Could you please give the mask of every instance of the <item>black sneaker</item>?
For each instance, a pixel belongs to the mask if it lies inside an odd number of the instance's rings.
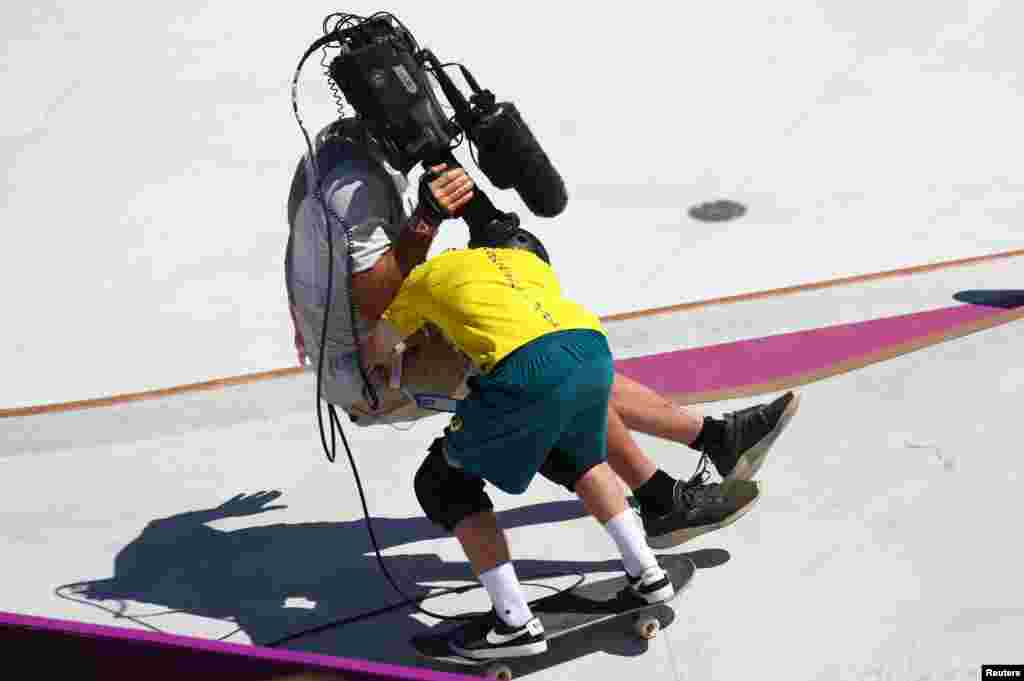
[[[736,412],[724,414],[725,428],[724,442],[711,444],[705,451],[724,481],[728,483],[737,480],[751,480],[760,468],[769,450],[798,409],[800,398],[792,392],[788,392],[770,403],[757,405]]]
[[[484,615],[455,630],[448,644],[454,652],[465,657],[475,659],[488,659],[530,656],[547,652],[548,646],[543,624],[538,618],[534,617],[521,627],[512,627],[506,624],[492,611],[488,614]]]
[[[663,602],[672,598],[676,592],[667,572],[659,566],[646,569],[639,577],[634,577],[626,573],[632,594],[649,604]]]
[[[725,487],[721,484],[678,480],[673,491],[673,510],[663,515],[646,514],[641,508],[640,514],[649,545],[654,548],[663,549],[682,544],[702,534],[730,525],[750,510],[759,497],[758,483],[751,481],[736,481]]]

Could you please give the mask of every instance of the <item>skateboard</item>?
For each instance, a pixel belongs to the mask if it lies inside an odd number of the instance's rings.
[[[670,601],[648,604],[632,595],[625,575],[590,583],[531,602],[530,606],[534,615],[538,616],[544,626],[550,650],[560,637],[596,624],[627,616],[633,616],[633,631],[640,639],[649,640],[656,636],[662,625],[656,612],[679,596],[693,578],[697,567],[688,556],[671,554],[658,556],[659,564],[668,572],[676,592]],[[420,656],[428,659],[452,664],[485,667],[484,677],[508,681],[512,680],[512,671],[506,661],[533,658],[505,658],[473,659],[456,654],[449,648],[448,639],[458,626],[439,633],[414,636],[410,642]]]

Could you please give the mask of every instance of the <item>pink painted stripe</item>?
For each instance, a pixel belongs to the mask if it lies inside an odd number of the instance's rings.
[[[1006,310],[974,305],[964,305],[929,311],[677,351],[616,361],[616,369],[625,375],[659,392],[667,394],[699,393],[731,389],[767,383],[824,369],[907,342],[1001,314],[1005,314]]]
[[[310,667],[323,671],[349,673],[364,679],[368,677],[391,681],[470,681],[473,677],[430,670],[282,649],[271,648],[159,633],[0,612],[0,627],[9,626],[38,630],[43,637],[49,632],[102,640],[107,643],[128,642],[143,642],[162,649],[177,649],[186,656],[191,651],[202,651],[224,655],[223,665],[230,669],[230,658],[242,658]],[[130,674],[146,676],[146,670],[133,669]]]

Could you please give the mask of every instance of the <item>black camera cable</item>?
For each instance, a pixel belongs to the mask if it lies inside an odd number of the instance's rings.
[[[352,245],[345,222],[328,205],[321,189],[316,151],[299,111],[298,100],[298,83],[302,68],[308,58],[316,51],[339,39],[339,31],[354,20],[360,22],[382,16],[392,19],[400,26],[415,46],[411,33],[391,13],[378,13],[366,19],[346,14],[329,15],[324,21],[325,35],[313,43],[302,56],[293,76],[291,91],[293,113],[306,143],[315,194],[324,216],[328,249],[327,291],[318,361],[316,395],[318,420],[321,443],[329,462],[334,462],[336,457],[335,427],[340,434],[356,484],[368,532],[379,568],[392,588],[402,597],[403,601],[374,611],[335,621],[270,642],[262,645],[273,646],[304,636],[411,605],[421,612],[436,619],[448,621],[467,621],[478,617],[483,613],[468,613],[461,615],[445,615],[427,610],[418,604],[429,598],[461,593],[480,588],[480,584],[465,585],[413,597],[404,591],[385,565],[373,526],[366,499],[365,491],[350,447],[333,405],[327,404],[332,446],[328,447],[324,431],[322,404],[322,378],[326,353],[324,349],[327,336],[334,277],[334,248],[331,224],[331,214],[342,227],[348,259],[349,295],[349,315],[357,364],[364,383],[367,400],[373,410],[379,406],[379,398],[363,364],[357,326],[358,310],[352,295]],[[577,574],[578,581],[567,589],[558,590],[546,585],[539,585],[558,592],[574,589],[586,579],[583,575]],[[333,30],[326,31],[328,21],[336,16],[340,18]],[[335,91],[336,101],[341,97]]]

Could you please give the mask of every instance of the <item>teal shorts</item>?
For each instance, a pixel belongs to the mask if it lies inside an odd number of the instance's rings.
[[[580,475],[606,459],[607,412],[614,375],[613,359],[605,336],[594,330],[568,330],[545,335],[516,350],[498,363],[490,373],[469,378],[470,395],[460,402],[450,426],[446,429],[447,457],[451,464],[488,481],[507,493],[516,494],[524,492],[552,450],[558,448],[564,464]]]

